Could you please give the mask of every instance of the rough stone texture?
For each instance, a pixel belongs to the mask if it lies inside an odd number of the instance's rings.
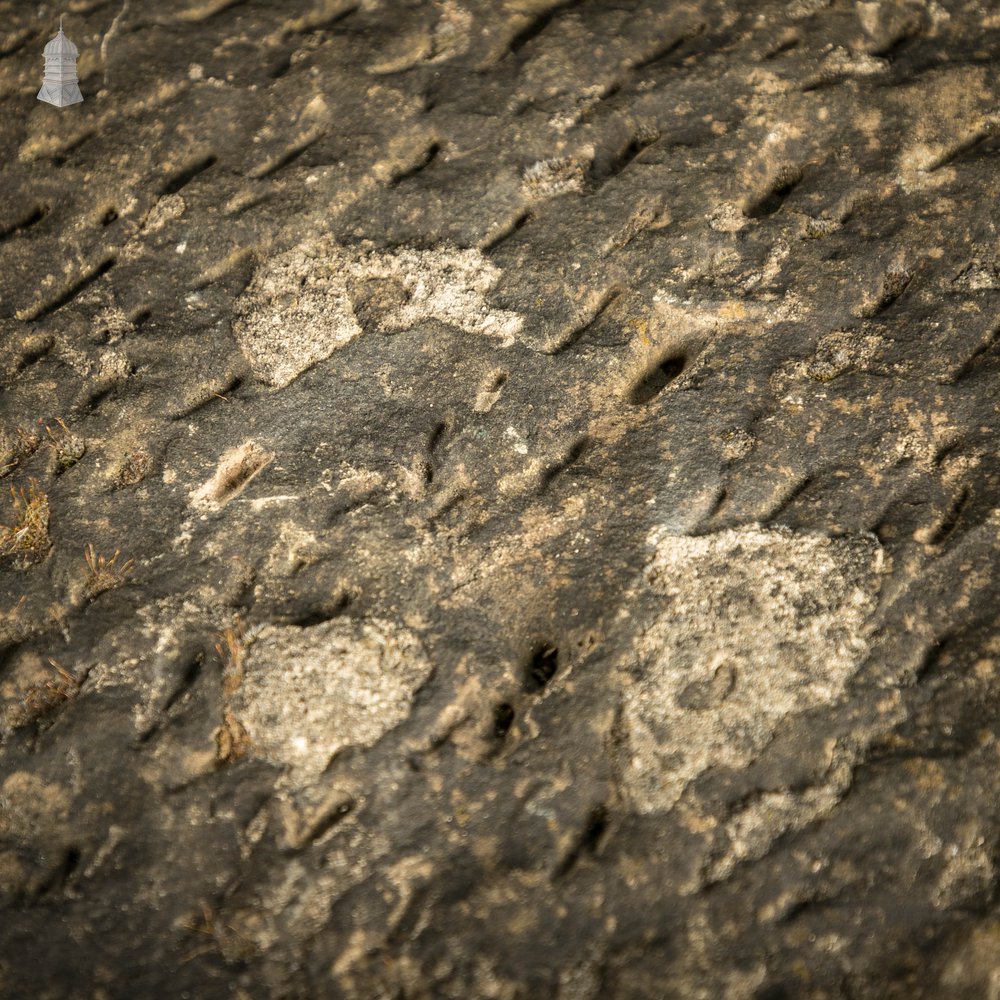
[[[633,998],[922,1000],[994,996],[998,987],[1000,552],[998,414],[1000,13],[983,0],[126,0],[69,0],[65,29],[78,45],[83,104],[59,110],[34,99],[59,9],[0,2],[0,983],[11,998]]]

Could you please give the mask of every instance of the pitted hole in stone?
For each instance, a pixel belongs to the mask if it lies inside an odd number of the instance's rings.
[[[768,524],[772,523],[780,516],[785,515],[792,506],[801,499],[806,492],[811,488],[815,479],[809,475],[805,475],[798,480],[793,482],[776,500],[769,511],[764,512],[760,518],[761,523]]]
[[[55,345],[55,339],[50,333],[29,341],[25,344],[20,357],[14,365],[14,371],[19,372],[40,360],[50,353]]]
[[[245,485],[249,478],[255,474],[262,466],[259,456],[250,449],[245,448],[220,468],[220,475],[217,481],[216,499],[223,499],[233,494]]]
[[[0,46],[0,59],[3,59],[23,49],[34,36],[32,31],[24,30],[5,45]]]
[[[698,22],[678,36],[673,38],[665,44],[658,47],[634,63],[632,67],[633,71],[645,71],[659,63],[664,62],[676,56],[686,43],[697,39],[704,34],[708,26],[703,22]]]
[[[488,253],[494,250],[517,233],[529,222],[533,220],[534,214],[529,210],[524,210],[518,214],[494,236],[482,244],[480,248],[483,253]]]
[[[506,738],[513,724],[516,714],[514,708],[507,702],[503,702],[495,706],[493,711],[492,728],[492,734],[495,739],[502,740]]]
[[[997,326],[966,358],[956,371],[952,381],[957,382],[967,377],[978,370],[990,360],[991,355],[995,354],[995,349],[1000,340],[1000,326]]]
[[[546,643],[540,643],[534,648],[530,657],[524,667],[522,682],[523,690],[530,694],[540,694],[547,686],[557,672],[559,667],[558,648],[554,645]]]
[[[919,23],[915,21],[903,26],[900,30],[892,33],[879,47],[871,50],[868,55],[888,60],[890,64],[897,60],[904,51],[910,48],[921,34],[921,28]]]
[[[553,880],[561,878],[569,873],[576,865],[582,856],[595,854],[606,834],[609,820],[607,807],[603,803],[593,807],[588,815],[586,824],[583,828],[574,846],[565,857],[553,873]]]
[[[5,239],[11,236],[24,232],[43,220],[50,213],[50,207],[46,205],[37,205],[20,219],[4,228],[0,229],[0,239]]]
[[[671,352],[648,368],[638,380],[633,383],[626,396],[627,402],[631,405],[643,405],[649,403],[672,382],[681,375],[687,363],[686,356]]]
[[[508,379],[508,373],[502,369],[495,369],[485,377],[481,383],[472,406],[473,410],[478,413],[489,412],[501,397],[502,390]]]
[[[965,486],[958,493],[929,538],[928,543],[932,545],[941,545],[954,533],[960,522],[963,514],[970,503],[971,495],[969,488]]]
[[[567,452],[562,467],[566,468],[580,460],[590,447],[592,440],[589,435],[584,434],[573,443]]]
[[[646,135],[636,135],[622,148],[614,154],[595,156],[591,169],[591,175],[598,187],[602,186],[622,172],[646,149],[657,141],[658,136]]]
[[[342,592],[333,603],[327,606],[314,607],[294,615],[289,619],[289,624],[302,628],[310,627],[328,622],[346,612],[352,603],[352,595],[348,592]]]
[[[435,470],[433,462],[435,452],[439,447],[444,437],[450,428],[447,421],[439,421],[432,430],[429,436],[426,450],[427,458],[420,465],[423,475],[424,486],[429,486],[433,483],[435,476]]]
[[[794,995],[786,984],[779,982],[767,984],[760,988],[754,995],[753,1000],[792,1000]]]
[[[362,5],[358,3],[354,3],[336,10],[330,16],[325,16],[325,9],[329,9],[330,5],[317,5],[318,9],[315,12],[286,23],[281,30],[281,38],[286,39],[298,34],[306,36],[330,30],[341,22],[359,11]]]
[[[297,141],[288,146],[277,156],[268,160],[249,171],[249,176],[258,180],[269,177],[293,163],[321,139],[325,132],[314,129],[308,132]]]
[[[877,315],[889,309],[903,294],[911,283],[913,276],[913,270],[905,266],[894,265],[889,268],[883,277],[879,292],[871,307],[871,315]]]
[[[177,193],[191,182],[200,174],[214,165],[217,161],[217,156],[210,154],[194,161],[181,169],[166,180],[162,186],[160,191],[161,197]]]
[[[97,281],[111,270],[117,262],[117,255],[112,253],[108,255],[98,264],[93,267],[65,289],[62,293],[46,303],[37,303],[24,312],[17,314],[17,318],[28,322],[41,319],[53,313],[75,299],[91,285]]]
[[[203,651],[198,651],[189,661],[183,670],[174,689],[169,695],[164,704],[163,713],[168,712],[193,688],[201,674],[205,659]]]
[[[281,54],[272,64],[267,73],[268,77],[273,80],[278,79],[287,74],[292,67],[292,57],[295,52],[289,51]]]
[[[74,844],[65,849],[61,861],[37,887],[34,894],[36,899],[64,888],[78,869],[82,856],[80,849]]]
[[[599,845],[607,829],[608,823],[608,811],[606,806],[602,804],[595,807],[591,812],[588,818],[588,823],[582,834],[580,846],[582,851],[593,853]]]
[[[579,321],[572,325],[564,332],[556,336],[546,349],[549,353],[556,354],[564,352],[574,345],[584,336],[600,324],[606,313],[623,294],[621,289],[617,287],[612,287],[602,296],[593,312],[585,316]]]
[[[429,453],[433,453],[440,444],[444,436],[449,429],[449,425],[447,421],[442,420],[435,425],[430,435],[427,449]]]
[[[1000,152],[1000,136],[995,129],[988,131],[983,131],[975,134],[959,145],[955,150],[948,162],[953,164],[966,162],[980,157],[995,156]]]
[[[435,141],[429,145],[414,164],[393,175],[389,182],[389,187],[394,187],[402,182],[415,176],[431,165],[439,155],[442,149],[441,144]]]
[[[530,21],[527,25],[514,35],[508,46],[508,52],[515,56],[530,42],[540,35],[565,8],[574,6],[577,0],[564,0]]]
[[[770,184],[747,209],[745,213],[748,218],[759,219],[775,214],[782,206],[787,198],[803,179],[803,173],[802,168],[787,166],[778,173]]]
[[[771,60],[777,57],[785,54],[799,47],[801,40],[797,32],[792,31],[784,34],[774,47],[765,53],[764,60]]]
[[[543,472],[539,487],[539,492],[544,492],[558,476],[577,462],[589,448],[591,441],[588,435],[583,435],[557,460],[548,466]]]

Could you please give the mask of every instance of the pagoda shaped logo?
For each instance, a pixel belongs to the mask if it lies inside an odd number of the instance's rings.
[[[62,107],[82,102],[83,98],[78,84],[77,67],[78,49],[63,33],[61,17],[59,33],[47,43],[44,49],[45,69],[42,86],[36,98],[58,107]]]

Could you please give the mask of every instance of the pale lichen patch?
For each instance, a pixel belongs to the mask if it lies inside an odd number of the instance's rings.
[[[357,337],[363,331],[354,308],[361,299],[383,329],[392,331],[410,328],[429,318],[511,345],[523,322],[516,313],[490,307],[486,298],[501,274],[478,250],[444,247],[431,250],[403,247],[391,251],[344,247],[324,238],[305,241],[275,258],[259,270],[234,309],[233,333],[256,376],[269,385],[282,388],[308,369]]]
[[[245,729],[254,755],[288,767],[291,785],[305,785],[318,778],[334,755],[347,746],[371,747],[409,715],[414,694],[429,677],[433,669],[417,636],[384,620],[336,619],[309,627],[267,625],[257,632],[246,650],[242,680],[231,696],[229,708]]]
[[[625,738],[622,766],[623,785],[633,808],[644,813],[672,808],[692,780],[712,767],[744,767],[762,751],[784,718],[837,702],[867,652],[883,550],[872,536],[836,538],[750,526],[696,538],[654,531],[654,554],[645,569],[645,582],[660,597],[662,610],[636,641],[642,679],[624,689],[622,710]]]

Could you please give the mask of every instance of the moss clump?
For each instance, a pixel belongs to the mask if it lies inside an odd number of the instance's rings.
[[[810,239],[818,239],[829,235],[835,232],[841,228],[841,224],[833,220],[820,218],[810,218],[807,222],[805,228],[805,238]]]
[[[50,664],[57,673],[57,677],[32,686],[26,691],[20,703],[8,711],[8,722],[12,729],[18,729],[39,722],[61,705],[75,697],[79,691],[82,681],[53,661],[49,660]]]
[[[12,559],[18,568],[25,568],[44,559],[51,545],[48,532],[49,518],[49,504],[47,495],[39,489],[36,480],[30,479],[27,491],[22,487],[10,489],[14,519],[14,523],[10,525],[0,525],[0,558]]]
[[[218,642],[214,645],[222,663],[223,694],[227,696],[232,695],[242,683],[244,674],[244,663],[246,650],[243,626],[238,616],[233,627],[228,627],[220,633]]]
[[[223,710],[223,723],[215,731],[214,736],[216,744],[216,755],[219,763],[233,763],[245,757],[251,749],[251,742],[246,729],[228,708]]]
[[[71,430],[61,418],[56,418],[57,427],[55,431],[50,427],[46,425],[46,432],[49,438],[48,443],[53,455],[56,471],[61,472],[75,465],[86,452],[86,445],[83,438]]]
[[[145,478],[149,471],[151,464],[151,457],[147,451],[140,449],[127,454],[115,476],[115,487],[120,488],[135,486]]]
[[[4,476],[19,466],[22,462],[33,454],[40,444],[39,436],[33,432],[22,427],[15,427],[11,432],[0,428],[0,476]]]
[[[119,565],[118,560],[121,551],[117,550],[110,558],[97,554],[92,545],[88,545],[85,551],[84,556],[88,572],[84,587],[87,597],[92,598],[105,591],[121,585],[131,573],[134,566],[134,561],[129,559]]]

